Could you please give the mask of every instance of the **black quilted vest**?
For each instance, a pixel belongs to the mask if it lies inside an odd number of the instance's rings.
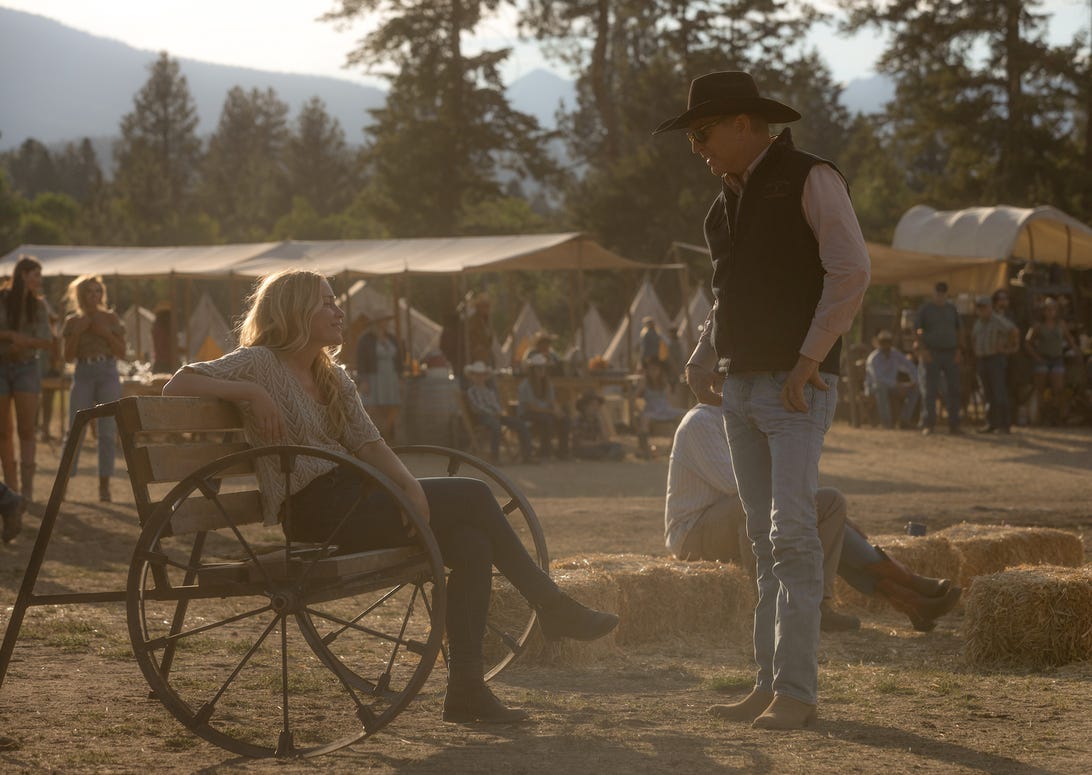
[[[825,271],[821,264],[817,241],[802,211],[803,185],[813,165],[832,163],[794,148],[789,129],[784,129],[748,179],[736,217],[738,198],[726,185],[707,214],[704,229],[713,264],[713,291],[717,306],[711,337],[717,353],[729,373],[792,370],[810,326],[821,294]],[[820,371],[838,374],[841,345],[840,338],[820,365]]]

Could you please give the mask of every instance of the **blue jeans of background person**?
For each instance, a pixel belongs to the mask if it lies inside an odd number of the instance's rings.
[[[0,361],[0,395],[12,395],[16,393],[41,393],[41,377],[38,359],[34,357],[20,361]]]
[[[817,529],[816,494],[818,487],[818,465],[825,433],[829,429],[836,407],[836,376],[820,374],[829,389],[822,392],[809,385],[805,386],[806,412],[787,412],[779,399],[787,372],[759,372],[728,376],[724,386],[724,418],[739,494],[747,516],[747,530],[756,559],[758,600],[754,617],[754,652],[758,670],[755,688],[788,696],[809,704],[816,704],[821,603],[823,595],[823,552]]]
[[[919,398],[918,387],[907,383],[891,385],[878,384],[871,388],[876,398],[876,408],[881,424],[886,428],[894,427],[891,412],[891,401],[893,397],[902,397],[902,405],[900,415],[900,420],[903,427],[907,427],[912,420]]]
[[[475,420],[490,430],[490,440],[491,454],[494,459],[498,459],[502,427],[507,427],[514,430],[517,434],[519,441],[521,458],[526,462],[531,456],[531,434],[526,422],[521,418],[488,414],[482,414],[475,415]]]
[[[70,429],[75,419],[77,411],[117,400],[121,397],[121,387],[116,362],[112,357],[107,359],[90,361],[79,360],[76,364],[70,396]],[[101,418],[97,421],[98,461],[98,473],[100,477],[112,476],[114,472],[116,452],[116,424],[114,418]],[[79,454],[79,447],[73,460],[72,473],[77,470]]]
[[[932,429],[936,423],[936,401],[940,388],[942,376],[944,381],[944,398],[949,427],[955,429],[959,427],[961,400],[960,366],[956,361],[956,350],[930,350],[931,359],[924,363],[924,377],[922,381],[922,390],[924,405],[922,415],[922,427]]]
[[[867,566],[882,562],[884,557],[857,529],[847,525],[843,538],[841,555],[838,568],[838,574],[855,589],[867,595],[874,595],[878,578],[876,574],[866,571]]]
[[[977,369],[987,407],[987,422],[989,427],[999,429],[1010,430],[1011,420],[1007,386],[1007,357],[1004,353],[978,357]]]

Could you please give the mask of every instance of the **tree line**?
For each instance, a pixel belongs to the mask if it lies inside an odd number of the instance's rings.
[[[347,56],[347,63],[386,77],[390,92],[357,147],[316,97],[290,122],[288,107],[271,91],[232,89],[226,96],[216,130],[205,142],[197,136],[195,105],[177,61],[162,53],[121,123],[114,178],[106,182],[87,139],[54,154],[33,139],[0,158],[0,250],[25,242],[151,245],[306,239],[436,236],[583,230],[626,257],[661,262],[675,241],[702,243],[700,223],[717,186],[681,136],[652,139],[651,128],[683,108],[688,80],[712,69],[746,69],[754,74],[763,93],[796,107],[805,117],[792,131],[799,146],[834,160],[847,176],[866,238],[887,242],[901,213],[917,202],[944,209],[1003,203],[1020,206],[1052,204],[1086,221],[1092,220],[1092,68],[1087,30],[1076,30],[1068,44],[1050,43],[1040,0],[841,0],[844,32],[878,31],[889,41],[877,67],[895,82],[895,98],[878,114],[850,116],[828,66],[807,41],[808,32],[827,17],[802,0],[336,0],[324,21],[347,26],[365,16],[380,21]],[[518,9],[522,33],[537,40],[548,57],[576,72],[577,103],[558,115],[558,128],[549,131],[508,103],[500,73],[508,49],[468,51],[466,43],[490,15],[506,5]],[[621,314],[615,280],[598,277],[589,289],[611,315]],[[528,286],[546,304],[566,298],[564,281],[537,279]],[[704,277],[707,258],[680,253]]]

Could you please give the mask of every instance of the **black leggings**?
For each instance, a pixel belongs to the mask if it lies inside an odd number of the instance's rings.
[[[477,479],[461,477],[421,478],[420,482],[430,506],[430,523],[444,562],[448,568],[446,625],[453,664],[470,665],[482,662],[482,645],[488,612],[494,565],[532,605],[548,603],[560,592],[554,583],[532,558],[508,522],[487,485]],[[340,468],[318,478],[292,497],[292,541],[324,542],[337,523],[360,496],[364,483],[356,476]],[[385,490],[368,493],[332,540],[345,553],[411,544],[396,503]]]

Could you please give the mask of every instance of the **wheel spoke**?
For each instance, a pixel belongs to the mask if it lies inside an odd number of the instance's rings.
[[[271,610],[271,606],[266,605],[255,609],[191,629],[172,633],[166,636],[146,640],[144,645],[152,651],[180,641],[183,639],[250,618]]]
[[[216,704],[230,685],[237,677],[269,635],[283,617],[275,616],[257,639],[251,646],[212,698],[204,704],[197,715],[199,722],[207,726]]]

